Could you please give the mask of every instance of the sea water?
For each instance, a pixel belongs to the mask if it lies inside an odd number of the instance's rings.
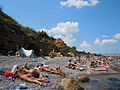
[[[117,62],[118,65],[120,65],[120,62]]]

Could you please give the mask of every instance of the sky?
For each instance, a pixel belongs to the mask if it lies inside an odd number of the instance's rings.
[[[80,51],[84,51],[94,53],[120,53],[120,5],[120,0],[0,0],[0,7],[2,7],[4,12],[10,16],[23,26],[32,28],[37,31],[45,31],[50,36],[52,36],[56,38],[60,38],[69,46],[74,46]]]

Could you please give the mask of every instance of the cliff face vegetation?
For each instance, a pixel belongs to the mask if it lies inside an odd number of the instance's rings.
[[[28,27],[24,27],[19,24],[9,16],[5,14],[5,13],[1,11],[3,10],[0,10],[0,54],[3,54],[8,53],[6,52],[13,50],[11,51],[17,52],[15,51],[19,48],[20,50],[20,47],[24,47],[26,49],[33,49],[36,55],[39,56],[40,56],[40,50],[38,49],[42,49],[43,53],[43,55],[48,55],[53,49],[54,47],[55,52],[60,52],[64,55],[68,55],[66,54],[72,49],[64,43],[63,40],[59,39],[54,39],[54,38],[47,35],[46,32],[38,32]]]

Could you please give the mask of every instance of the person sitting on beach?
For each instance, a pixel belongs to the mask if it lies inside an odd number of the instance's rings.
[[[72,61],[70,59],[67,64],[67,66],[71,68],[76,66],[76,64],[72,64]]]
[[[21,78],[19,79],[27,80],[25,81],[36,83],[41,85],[43,82],[49,82],[49,81],[45,79],[43,75],[38,73],[37,71],[31,69],[27,69],[27,68],[23,66],[22,68],[17,68],[19,69],[15,70],[14,74],[15,76]]]
[[[48,72],[52,72],[50,73],[57,74],[63,76],[65,76],[67,74],[61,70],[60,71],[60,66],[56,67],[57,68],[44,67],[42,63],[40,67],[39,66],[39,71]]]
[[[50,52],[49,55],[50,58],[54,58],[55,56],[53,52]]]
[[[20,52],[18,51],[16,51],[15,56],[20,57]]]
[[[90,67],[95,68],[96,66],[96,64],[93,60],[90,65]]]
[[[76,59],[76,61],[81,62],[81,56],[78,56]]]

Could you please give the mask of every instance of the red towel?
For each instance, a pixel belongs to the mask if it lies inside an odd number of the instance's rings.
[[[4,76],[8,77],[12,77],[15,78],[15,75],[11,72],[6,72],[5,71]]]

